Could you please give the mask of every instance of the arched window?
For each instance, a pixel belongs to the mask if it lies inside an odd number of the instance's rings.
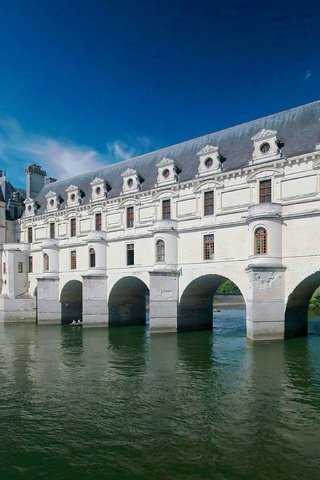
[[[44,271],[48,271],[49,269],[49,258],[48,254],[45,253],[43,256],[43,269]]]
[[[89,253],[89,262],[90,268],[96,267],[95,266],[96,262],[96,258],[95,251],[93,248],[90,248]]]
[[[267,231],[262,227],[260,227],[255,230],[254,239],[254,253],[255,255],[266,254],[267,252]]]
[[[164,262],[165,260],[165,244],[163,240],[158,240],[156,243],[156,262]]]

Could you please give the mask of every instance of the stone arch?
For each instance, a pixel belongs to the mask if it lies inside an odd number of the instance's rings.
[[[72,323],[73,320],[77,321],[82,319],[83,305],[82,301],[83,297],[83,292],[82,283],[78,280],[70,280],[63,286],[60,297],[61,309],[61,323],[64,324]]]
[[[205,274],[196,278],[188,284],[182,293],[178,307],[178,314],[177,327],[178,331],[196,330],[205,329],[211,329],[213,324],[213,297],[215,292],[221,284],[230,279],[224,276],[216,274]]]
[[[303,336],[307,335],[308,331],[308,316],[309,304],[312,296],[317,287],[320,285],[320,270],[308,276],[297,285],[288,297],[285,312],[285,338],[289,338]]]
[[[126,276],[117,281],[113,286],[110,292],[108,304],[109,316],[109,325],[112,326],[135,325],[146,325],[148,305],[149,290],[146,284],[139,278],[132,276]]]

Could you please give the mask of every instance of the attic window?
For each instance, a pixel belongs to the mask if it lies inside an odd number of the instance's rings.
[[[268,142],[264,142],[260,147],[260,151],[263,153],[267,153],[270,149],[270,144]]]
[[[166,178],[168,177],[170,173],[169,169],[164,169],[162,173],[163,177]]]
[[[32,208],[32,206],[30,205],[28,205],[28,211],[31,212]]]
[[[127,182],[128,187],[132,187],[133,185],[133,179],[131,178],[129,178]]]
[[[208,157],[205,161],[205,163],[204,161],[206,167],[209,168],[211,167],[213,163],[213,159],[210,157]]]
[[[54,201],[52,198],[50,201],[50,206],[54,206]]]
[[[75,199],[75,195],[73,192],[70,197],[71,201],[74,201]]]
[[[101,188],[100,187],[96,187],[95,191],[96,195],[100,195],[101,191]]]

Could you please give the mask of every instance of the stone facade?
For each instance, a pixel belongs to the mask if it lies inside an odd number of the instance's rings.
[[[314,289],[320,284],[320,244],[319,240],[320,208],[320,101],[314,103],[251,122],[123,162],[90,173],[65,180],[45,182],[41,170],[27,168],[27,194],[25,214],[15,224],[15,243],[3,241],[1,253],[1,276],[0,321],[36,321],[40,324],[69,323],[73,320],[82,320],[84,326],[122,325],[143,323],[148,314],[151,332],[170,332],[212,327],[212,298],[218,287],[228,278],[239,287],[244,298],[247,314],[247,336],[252,340],[275,339],[306,334],[307,306]],[[38,175],[37,181],[30,181],[30,172]],[[32,188],[38,188],[43,185],[38,193],[31,192]]]

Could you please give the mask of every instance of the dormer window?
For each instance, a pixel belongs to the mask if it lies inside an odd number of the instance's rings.
[[[122,173],[123,181],[122,194],[135,193],[141,190],[141,184],[143,181],[142,177],[139,176],[136,170],[134,170],[129,168],[124,172]]]
[[[281,146],[282,146],[277,137],[277,130],[272,130],[263,129],[252,137],[253,145],[253,149],[252,160],[248,163],[253,164],[262,163],[266,161],[270,161],[281,158]]]
[[[110,190],[110,188],[103,179],[99,177],[95,177],[95,178],[90,184],[92,188],[91,195],[92,201],[97,201],[106,198],[108,190]]]
[[[178,181],[178,176],[179,170],[177,166],[175,165],[174,160],[168,158],[164,158],[156,165],[158,169],[157,184],[158,185],[173,183]]]
[[[66,190],[67,194],[67,205],[70,206],[75,206],[80,204],[81,197],[79,189],[77,186],[71,184]]]
[[[58,200],[56,192],[50,191],[46,194],[47,202],[47,211],[52,211],[58,209],[60,205],[60,203]]]
[[[222,171],[222,158],[219,152],[219,147],[207,144],[204,148],[200,150],[197,154],[199,157],[199,163],[198,172],[197,176],[200,177],[205,176],[211,174],[218,173]]]
[[[25,217],[30,217],[34,216],[37,210],[37,205],[32,198],[28,198],[24,201],[25,207]]]

